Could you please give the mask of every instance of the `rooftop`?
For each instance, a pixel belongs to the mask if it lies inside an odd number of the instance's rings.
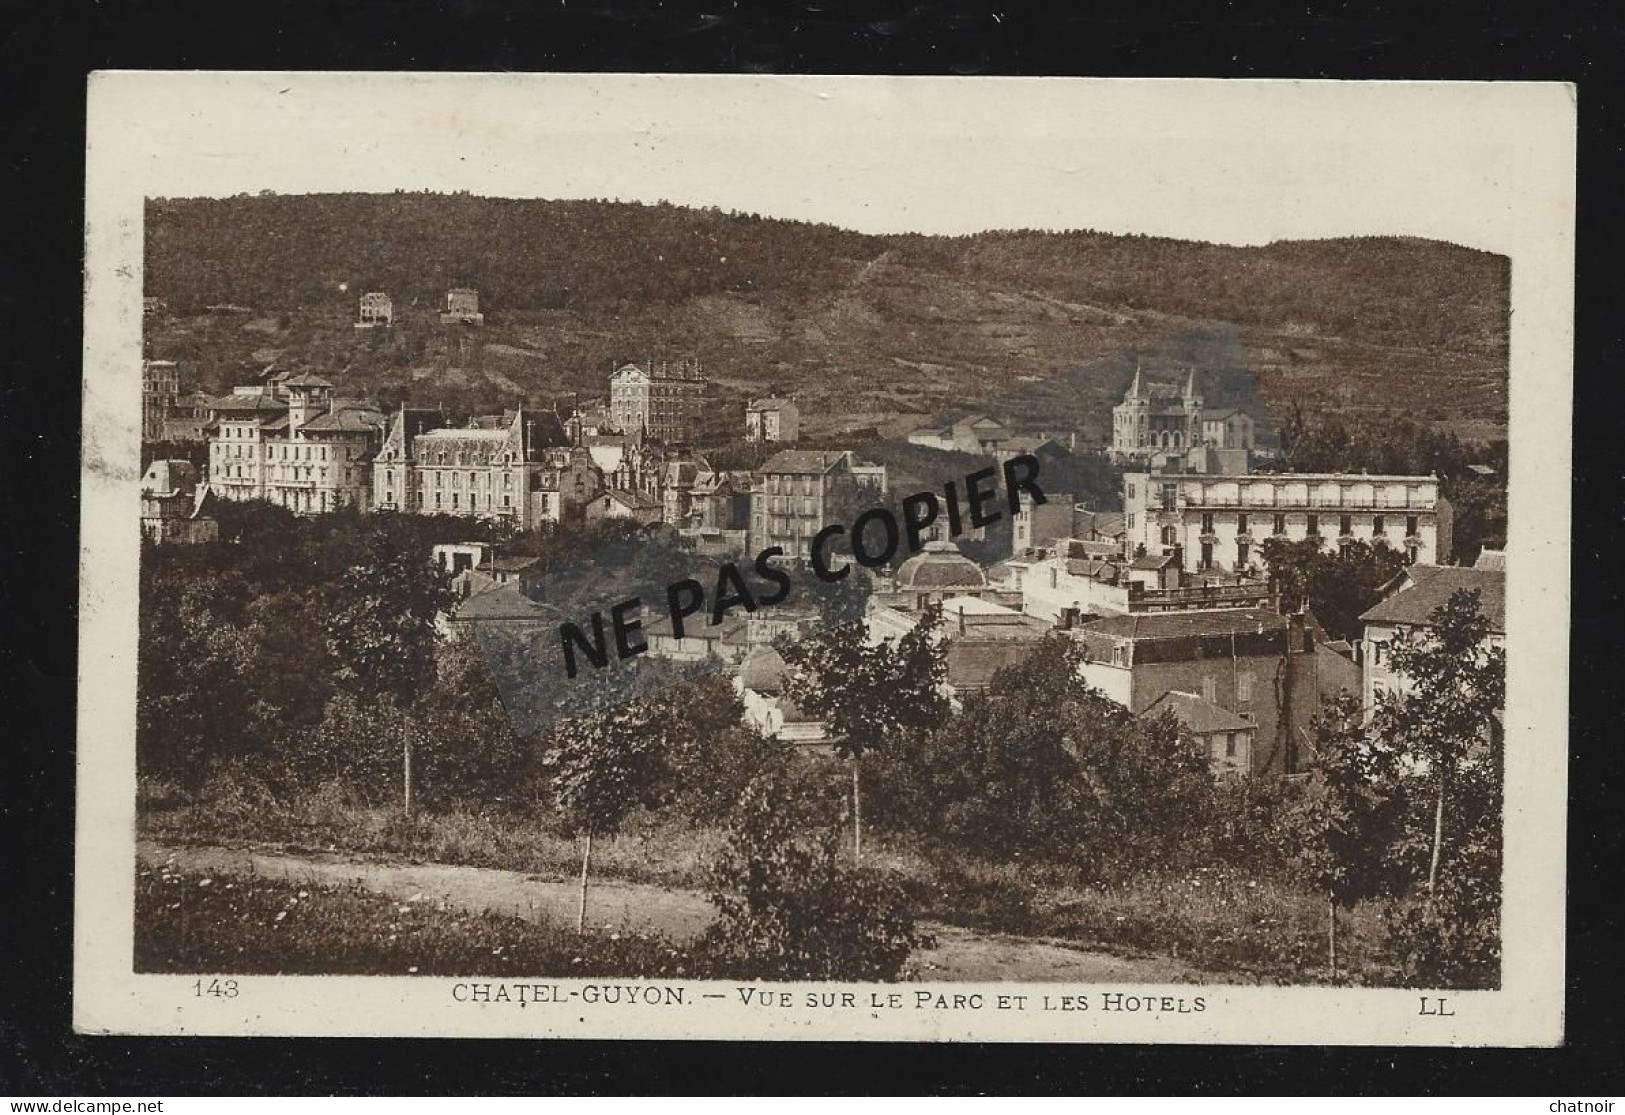
[[[1083,628],[1083,632],[1132,640],[1168,639],[1204,635],[1250,634],[1284,630],[1288,625],[1288,619],[1271,609],[1257,607],[1183,611],[1134,613],[1106,617]]]
[[[1505,574],[1503,569],[1413,565],[1396,579],[1393,593],[1361,616],[1362,623],[1419,626],[1429,626],[1433,611],[1448,601],[1457,590],[1477,590],[1480,594],[1480,607],[1496,634],[1505,634]]]
[[[1141,717],[1151,717],[1166,711],[1172,711],[1181,724],[1190,731],[1198,734],[1250,730],[1256,729],[1256,724],[1198,695],[1171,689],[1158,698],[1141,713]]]

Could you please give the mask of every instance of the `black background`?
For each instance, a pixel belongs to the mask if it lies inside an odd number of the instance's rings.
[[[1300,3],[1278,10],[1218,3],[1006,6],[991,2],[795,4],[764,15],[752,4],[588,0],[305,3],[12,3],[0,3],[0,198],[0,319],[10,324],[0,360],[7,469],[0,482],[7,527],[2,646],[13,678],[0,711],[0,806],[6,942],[0,960],[0,1095],[47,1097],[82,1095],[625,1093],[1476,1093],[1578,1098],[1621,1092],[1621,793],[1616,556],[1622,552],[1617,382],[1625,375],[1625,245],[1618,213],[1625,196],[1621,75],[1625,34],[1616,3],[1511,7]],[[1580,112],[1571,779],[1568,1046],[1547,1051],[1108,1046],[750,1045],[679,1043],[122,1039],[77,1037],[70,1030],[78,440],[81,330],[85,76],[93,69],[406,69],[1568,80],[1577,83]]]

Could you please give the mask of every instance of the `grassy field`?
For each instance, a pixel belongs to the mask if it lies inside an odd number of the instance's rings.
[[[1284,983],[1327,982],[1326,907],[1322,897],[1282,883],[1227,869],[1152,872],[1112,886],[1096,886],[1062,863],[986,863],[961,852],[875,832],[866,841],[865,863],[898,874],[916,900],[919,916],[950,925],[1023,937],[1057,939],[1126,956],[1169,956],[1217,975]],[[172,843],[257,844],[289,851],[340,852],[408,862],[460,864],[520,871],[544,880],[569,881],[580,871],[580,844],[549,829],[545,819],[507,807],[423,811],[408,821],[396,809],[361,806],[333,787],[289,803],[227,783],[200,802],[186,803],[158,791],[144,794],[140,818],[141,836]],[[620,836],[595,843],[593,877],[705,892],[708,865],[722,845],[722,833],[667,816],[645,815],[635,819]],[[1382,955],[1382,924],[1374,906],[1342,912],[1339,927],[1340,979],[1360,984],[1389,985],[1395,976]]]
[[[567,972],[574,976],[704,977],[712,973],[707,962],[650,933],[576,933],[569,929],[490,913],[475,914],[430,903],[399,902],[356,885],[340,887],[272,880],[249,875],[198,875],[157,864],[137,871],[135,966],[136,972],[360,975],[521,976]]]

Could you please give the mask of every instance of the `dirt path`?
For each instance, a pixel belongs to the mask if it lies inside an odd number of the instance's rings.
[[[247,848],[166,844],[142,839],[138,844],[138,857],[144,864],[171,861],[186,872],[254,873],[267,878],[341,885],[354,882],[398,900],[435,901],[473,911],[489,911],[533,920],[574,924],[579,893],[574,883],[540,879],[521,872],[450,864],[408,864],[319,853],[291,854]],[[937,948],[917,952],[912,963],[920,980],[1163,983],[1191,981],[1196,974],[1177,960],[1165,958],[1128,958],[1077,948],[1060,941],[1007,936],[927,922],[921,927],[936,938]],[[714,907],[698,892],[604,879],[591,883],[587,917],[590,925],[659,932],[676,940],[688,940],[702,932],[715,916]]]

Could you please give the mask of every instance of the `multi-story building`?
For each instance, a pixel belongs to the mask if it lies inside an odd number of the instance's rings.
[[[1147,386],[1138,367],[1122,401],[1113,408],[1112,455],[1121,460],[1147,459],[1158,450],[1185,450],[1202,444],[1205,439],[1203,424],[1203,399],[1197,389],[1195,370],[1188,371],[1182,391],[1176,393],[1159,386]]]
[[[557,521],[567,513],[563,505],[576,491],[575,479],[587,465],[583,457],[550,461],[538,442],[535,420],[521,408],[495,415],[472,418],[466,427],[450,428],[440,424],[432,412],[401,408],[372,464],[372,485],[378,509],[500,520],[526,530],[539,521]]]
[[[210,429],[210,485],[218,494],[234,500],[265,499],[306,515],[350,506],[370,508],[372,487],[372,458],[384,436],[385,416],[370,403],[337,399],[331,382],[309,373],[278,378],[273,387],[239,389],[232,394],[211,400],[208,405],[215,417]]]
[[[748,441],[794,444],[799,438],[799,409],[792,399],[769,397],[751,401],[747,406],[745,418],[745,436]]]
[[[1194,695],[1203,704],[1227,711],[1251,726],[1245,771],[1235,761],[1240,754],[1219,754],[1217,767],[1255,775],[1297,773],[1314,762],[1303,743],[1307,729],[1324,696],[1358,685],[1358,668],[1351,659],[1330,647],[1312,619],[1301,615],[1282,616],[1273,606],[1121,614],[1097,620],[1073,631],[1088,653],[1080,672],[1084,681],[1138,716],[1157,705],[1171,692]]]
[[[758,469],[751,499],[750,526],[751,549],[756,552],[771,546],[781,546],[788,558],[806,561],[812,537],[833,520],[828,515],[834,503],[844,491],[855,496],[860,486],[869,485],[884,491],[885,467],[859,461],[851,451],[784,450],[774,455]]]
[[[393,319],[393,307],[391,297],[385,292],[366,292],[359,298],[359,315],[354,327],[366,329],[391,326]]]
[[[1432,613],[1459,590],[1478,591],[1480,609],[1490,624],[1486,647],[1504,647],[1506,634],[1504,565],[1480,562],[1476,567],[1411,566],[1383,588],[1383,600],[1362,615],[1363,632],[1360,648],[1362,671],[1362,702],[1369,714],[1385,695],[1409,692],[1409,680],[1392,669],[1390,642],[1401,632],[1425,630],[1431,626]]]
[[[180,372],[177,363],[169,360],[144,360],[142,367],[142,416],[141,435],[144,442],[162,440],[164,436],[164,424],[172,406],[181,394]]]
[[[1399,476],[1352,474],[1290,474],[1208,475],[1129,473],[1124,477],[1124,504],[1130,549],[1156,554],[1180,551],[1186,571],[1263,569],[1262,545],[1268,539],[1380,542],[1405,554],[1412,564],[1439,564],[1450,557],[1452,513],[1435,476]]]
[[[610,375],[609,418],[611,426],[623,434],[641,439],[648,438],[668,445],[692,442],[705,392],[705,378],[698,360],[683,360],[674,369],[663,362],[657,366],[652,361],[647,368],[635,363],[623,363]]]

